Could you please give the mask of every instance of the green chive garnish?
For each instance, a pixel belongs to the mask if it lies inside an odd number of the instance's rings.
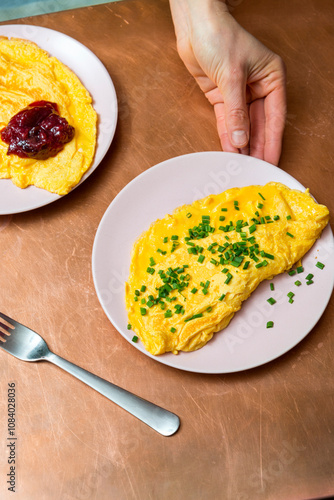
[[[146,286],[144,285],[143,284],[140,290],[141,292],[145,292],[146,290]]]
[[[298,280],[297,281],[296,280],[294,284],[297,286],[301,286],[302,283]]]
[[[256,229],[256,224],[254,224],[249,227],[249,232],[250,234],[254,232]]]
[[[266,325],[266,328],[273,328],[274,324],[274,322],[272,321],[268,321]]]
[[[301,266],[300,266],[296,268],[297,272],[298,273],[302,273],[304,270],[305,269]]]
[[[198,289],[194,287],[191,291],[192,294],[195,294],[198,290]]]
[[[197,260],[198,262],[203,263],[203,262],[205,258],[205,256],[204,255],[200,255]]]
[[[296,274],[296,270],[292,270],[294,269],[291,270],[287,273],[291,276],[295,275]]]
[[[274,305],[276,302],[276,300],[275,299],[271,297],[272,298],[267,299],[267,301],[270,305]]]
[[[153,275],[155,271],[155,269],[151,267],[148,267],[146,271],[150,274]]]
[[[134,337],[133,335],[132,342],[134,342],[136,343],[138,341],[138,337],[135,335]]]
[[[258,203],[257,208],[262,209],[264,205],[262,203]]]
[[[274,291],[274,284],[272,283],[270,283],[270,287],[271,291]]]
[[[163,243],[167,243],[168,241],[168,237],[164,237],[163,239]]]
[[[260,197],[264,200],[266,199],[264,197],[260,192],[258,193]]]
[[[127,325],[127,329],[130,330],[131,330],[132,327],[130,323]]]
[[[140,310],[142,316],[144,316],[145,315],[147,311],[146,308],[141,307]]]
[[[286,232],[286,236],[287,235],[292,238],[294,238],[294,235],[290,234],[292,233]]]
[[[285,218],[288,220],[292,219],[291,218],[291,215],[289,215]]]
[[[175,331],[177,330],[173,327],[171,327],[170,331],[173,333],[177,332]]]
[[[221,208],[221,211],[226,212],[227,212],[228,209],[226,208]]]
[[[316,264],[316,268],[317,267],[322,270],[325,266],[323,263],[319,262],[317,262]]]
[[[192,216],[192,214],[190,212],[186,214],[187,219],[188,218],[191,218]]]
[[[314,275],[310,273],[306,276],[306,280],[309,280],[307,281],[311,280],[313,280],[311,279],[315,276]]]
[[[219,298],[218,300],[221,301],[225,298],[226,294],[222,294]]]
[[[312,280],[313,279],[309,280],[305,283],[308,285],[312,284],[315,282]]]

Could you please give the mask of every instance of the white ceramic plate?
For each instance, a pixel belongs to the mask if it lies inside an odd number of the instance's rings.
[[[0,29],[0,36],[14,37],[26,39],[35,43],[51,55],[56,57],[73,71],[91,94],[93,101],[93,106],[98,115],[98,129],[97,146],[93,164],[83,177],[79,184],[85,180],[95,169],[103,159],[113,139],[117,121],[117,99],[114,85],[106,68],[93,52],[76,40],[62,33],[47,28],[29,25],[2,25]],[[62,197],[34,186],[21,189],[15,186],[10,179],[0,179],[0,215],[11,214],[28,211],[48,204]]]
[[[291,188],[305,191],[304,187],[287,173],[268,163],[242,155],[219,152],[203,152],[173,158],[150,168],[130,182],[115,198],[104,215],[97,230],[92,254],[93,277],[98,297],[105,312],[115,327],[135,348],[159,362],[177,368],[193,372],[208,373],[224,373],[235,372],[259,366],[274,359],[287,352],[307,335],[319,319],[328,303],[334,284],[334,244],[333,235],[329,226],[324,231],[321,237],[303,259],[304,272],[295,276],[281,275],[274,278],[275,291],[270,291],[269,281],[263,282],[245,303],[226,329],[218,333],[200,350],[189,353],[182,352],[177,355],[168,353],[155,357],[149,354],[140,342],[132,343],[133,332],[127,330],[127,316],[124,300],[124,284],[128,277],[130,262],[130,253],[136,238],[156,220],[171,212],[178,206],[191,203],[210,194],[216,194],[232,187],[241,187],[253,184],[263,185],[271,181],[281,182]],[[314,274],[314,284],[307,286],[305,279],[308,273]],[[291,290],[295,293],[294,304],[289,304],[287,294]],[[326,265],[322,271],[315,266],[317,259]],[[278,302],[273,306],[268,304],[267,299],[272,296]],[[274,328],[267,330],[266,325],[269,320],[274,321]],[[298,287],[293,284],[298,278],[303,285]]]

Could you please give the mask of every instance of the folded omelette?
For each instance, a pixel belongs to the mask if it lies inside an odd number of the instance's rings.
[[[150,354],[157,355],[167,352],[192,351],[203,347],[212,337],[214,333],[226,328],[236,312],[241,308],[242,304],[263,280],[268,279],[289,269],[302,258],[320,236],[329,219],[329,210],[324,206],[316,203],[308,192],[303,193],[278,183],[270,183],[263,186],[252,186],[230,189],[218,195],[211,195],[192,204],[177,208],[174,213],[154,222],[135,242],[132,252],[129,278],[126,284],[126,304],[130,328],[137,334]]]

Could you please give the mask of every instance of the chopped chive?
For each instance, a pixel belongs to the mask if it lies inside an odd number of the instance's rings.
[[[257,208],[262,209],[264,205],[262,203],[258,203]]]
[[[263,262],[260,262],[256,264],[255,267],[258,268],[263,267]]]
[[[290,220],[291,219],[291,215],[287,215],[289,216],[286,216],[286,220]]]
[[[147,302],[147,306],[151,308],[154,304],[154,302],[150,300]]]
[[[221,271],[225,274],[228,272],[228,268],[225,268]]]
[[[219,298],[218,300],[221,301],[225,298],[226,294],[222,294]]]
[[[141,304],[145,304],[146,303],[146,299],[144,298],[141,299]]]
[[[156,263],[153,258],[154,257],[150,257],[150,266],[152,266],[156,265]]]
[[[138,297],[136,296],[134,296],[134,301],[138,302],[136,301],[138,301]]]
[[[279,215],[276,215],[272,218],[276,221],[280,219]]]
[[[178,235],[172,235],[171,238],[171,240],[178,240]]]
[[[275,299],[271,297],[272,298],[267,299],[267,301],[270,305],[274,305],[276,302],[276,300]]]
[[[292,292],[288,292],[287,296],[290,298],[292,298],[295,294]]]
[[[307,281],[306,284],[309,285],[314,283],[315,282],[311,279]]]
[[[204,255],[200,255],[197,260],[198,262],[203,263],[203,262],[205,258],[205,256]]]
[[[173,333],[177,332],[175,331],[177,330],[173,327],[171,327],[170,331]]]
[[[260,192],[258,193],[260,197],[264,200],[266,199],[264,197]]]
[[[248,267],[250,263],[250,261],[246,261],[243,267],[243,268],[245,271]]]
[[[168,241],[168,237],[164,237],[163,239],[163,243],[167,243]]]
[[[153,275],[155,271],[155,269],[151,267],[148,267],[146,271],[150,274]]]
[[[220,216],[219,219],[219,221],[223,221],[227,218],[224,216]]]
[[[212,306],[209,306],[206,310],[207,312],[211,312],[212,310]]]
[[[187,218],[191,218],[192,216],[192,215],[189,211],[186,215]]]
[[[296,274],[296,270],[293,269],[291,270],[287,273],[291,276],[295,275]]]
[[[145,292],[146,290],[146,286],[144,285],[143,284],[140,290],[141,292]]]
[[[132,327],[130,323],[127,325],[127,329],[130,330],[131,330]]]
[[[323,263],[319,262],[317,262],[316,264],[316,268],[317,267],[322,270],[325,266]]]
[[[201,313],[197,313],[199,314],[196,314],[191,317],[184,320],[186,322],[187,322],[194,319],[203,317],[203,314]]]
[[[191,291],[192,294],[195,294],[198,290],[198,289],[194,287]]]
[[[227,212],[227,208],[221,208],[221,211],[226,212]]]
[[[274,322],[272,321],[268,321],[266,325],[266,328],[273,328],[274,324]]]
[[[144,316],[145,315],[147,311],[146,308],[141,307],[140,310],[142,316]]]
[[[298,280],[297,281],[296,280],[294,284],[299,287],[299,285],[300,287],[302,283]]]
[[[310,273],[306,276],[306,280],[313,280],[311,279],[315,276],[314,275]]]
[[[232,274],[228,273],[227,272],[227,277],[224,283],[226,284],[230,284],[229,283],[231,280],[233,276]]]
[[[270,290],[273,291],[274,291],[274,284],[272,283],[270,283]]]
[[[250,234],[254,232],[256,229],[256,224],[254,224],[249,227],[249,232]]]
[[[132,339],[132,342],[136,343],[138,340],[138,338],[135,334]]]
[[[172,312],[169,308],[164,314],[165,318],[170,318],[172,316]]]
[[[301,266],[299,266],[296,268],[297,272],[298,273],[302,273],[304,270],[305,269]]]
[[[290,234],[292,233],[286,232],[286,236],[287,235],[292,238],[294,238],[294,235]]]
[[[140,295],[140,292],[137,288],[135,291],[135,295],[138,296]]]

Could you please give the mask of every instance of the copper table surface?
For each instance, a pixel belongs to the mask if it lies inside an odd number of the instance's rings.
[[[171,437],[163,437],[120,408],[60,369],[48,363],[25,363],[1,351],[0,460],[0,497],[24,500],[45,499],[153,500],[210,499],[306,499],[334,495],[334,474],[333,333],[334,305],[332,300],[320,320],[307,337],[287,354],[268,364],[245,372],[221,375],[204,375],[177,370],[157,362],[139,352],[116,331],[100,306],[92,280],[91,255],[95,233],[102,216],[117,193],[137,175],[159,162],[178,155],[199,151],[220,150],[213,110],[183,65],[176,51],[174,32],[167,0],[134,0],[107,4],[17,20],[12,22],[38,25],[61,31],[85,44],[100,58],[110,73],[118,94],[119,114],[115,138],[105,158],[89,179],[67,196],[47,206],[25,213],[0,217],[1,310],[40,333],[53,351],[88,370],[176,413],[182,421],[179,431]],[[288,97],[288,115],[280,167],[310,188],[313,195],[334,213],[333,182],[333,29],[334,3],[330,1],[247,0],[230,3],[233,14],[244,27],[284,58],[287,67]],[[16,383],[16,493],[8,492],[7,389],[10,382]]]

